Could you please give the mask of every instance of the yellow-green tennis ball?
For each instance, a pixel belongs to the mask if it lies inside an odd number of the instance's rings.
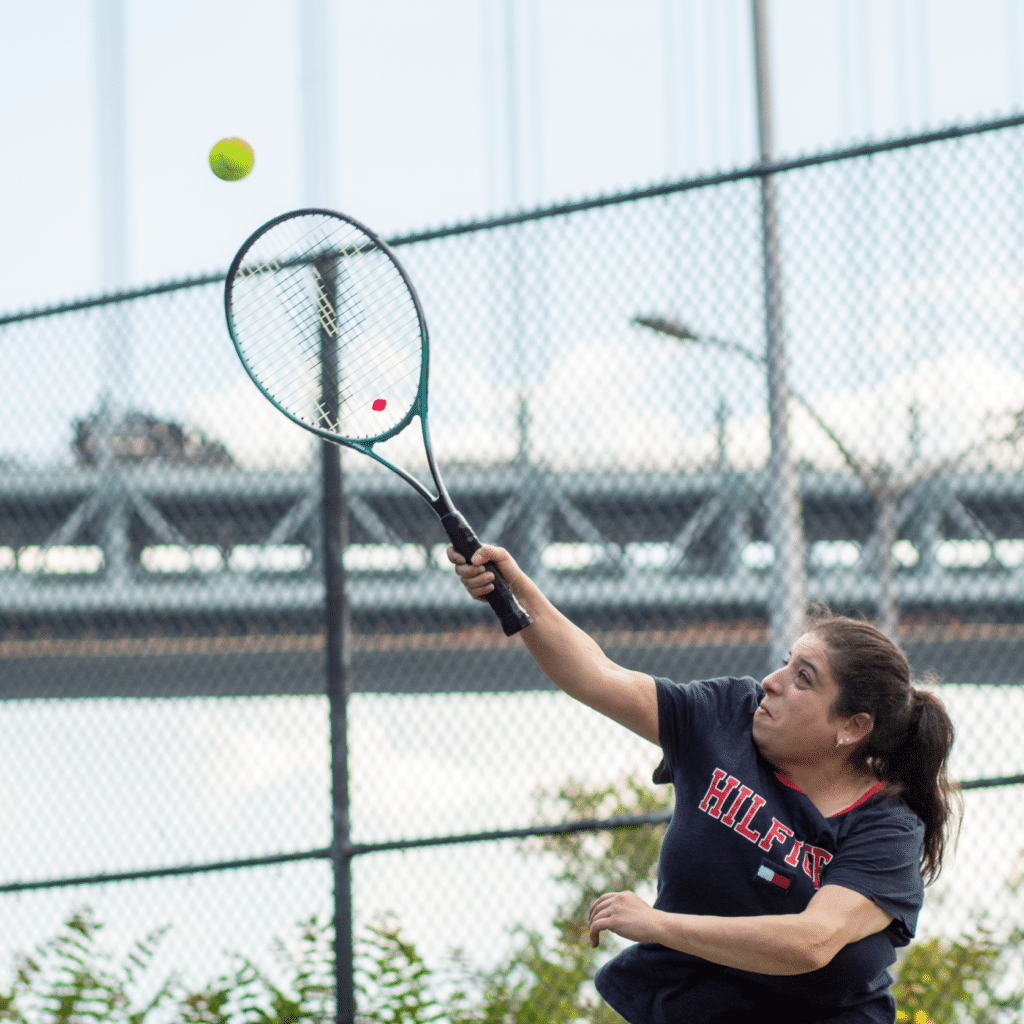
[[[222,138],[210,151],[209,161],[211,169],[215,175],[223,180],[234,181],[245,177],[254,167],[254,155],[252,147],[243,139],[236,137]]]

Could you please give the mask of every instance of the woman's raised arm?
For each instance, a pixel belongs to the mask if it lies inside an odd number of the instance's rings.
[[[449,546],[448,555],[469,594],[482,601],[493,588],[493,574],[482,566],[486,562],[493,562],[512,591],[534,621],[518,634],[542,670],[564,692],[655,744],[659,743],[657,694],[654,679],[650,675],[626,669],[610,660],[592,638],[556,609],[504,548],[486,545],[476,551],[470,564]]]

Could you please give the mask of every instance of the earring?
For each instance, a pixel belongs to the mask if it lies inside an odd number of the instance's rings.
[[[838,747],[847,743],[849,741],[845,738],[839,738],[838,737],[836,746]]]

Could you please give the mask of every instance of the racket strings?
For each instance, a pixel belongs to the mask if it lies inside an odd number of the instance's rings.
[[[419,335],[420,327],[415,308],[402,293],[379,287],[369,293],[369,298],[374,302],[372,316],[351,325],[340,343],[341,366],[357,363],[366,370],[355,383],[343,371],[340,375],[347,401],[352,405],[360,394],[368,395],[386,391],[392,380],[405,374],[412,374],[418,387],[420,367],[420,353],[412,364],[406,350],[393,344],[392,339],[397,335]],[[356,297],[361,307],[366,301],[367,295],[361,291]],[[348,317],[338,316],[342,320],[348,322]],[[339,315],[345,310],[341,305]]]
[[[285,220],[257,237],[243,257],[232,283],[232,327],[239,353],[257,384],[279,407],[301,421],[349,439],[369,441],[381,438],[402,425],[416,405],[422,381],[425,338],[418,309],[403,276],[387,253],[352,224],[331,215],[310,214]]]
[[[340,362],[342,366],[355,364],[357,357],[361,365],[368,365],[377,372],[368,371],[365,377],[355,382],[340,373],[343,400],[352,401],[359,393],[381,390],[396,372],[400,373],[405,369],[418,371],[419,367],[406,367],[406,354],[395,350],[382,338],[377,344],[368,346],[357,337],[364,332],[364,322],[356,322],[347,306],[350,296],[346,295],[338,305],[337,320],[342,326],[337,332],[340,337]],[[297,329],[297,339],[302,350],[300,359],[294,351],[270,347],[263,362],[262,381],[267,389],[277,393],[286,393],[291,382],[298,379],[307,390],[312,384],[304,370],[319,363],[319,329],[322,318],[310,315],[300,318],[292,314],[294,325]],[[410,325],[397,323],[389,318],[388,328],[408,329]],[[393,306],[401,312],[401,304],[395,301]]]

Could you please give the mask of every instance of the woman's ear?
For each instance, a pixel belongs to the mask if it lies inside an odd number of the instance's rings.
[[[873,717],[865,712],[860,712],[846,719],[839,733],[840,739],[850,744],[856,744],[868,736],[873,729]]]

